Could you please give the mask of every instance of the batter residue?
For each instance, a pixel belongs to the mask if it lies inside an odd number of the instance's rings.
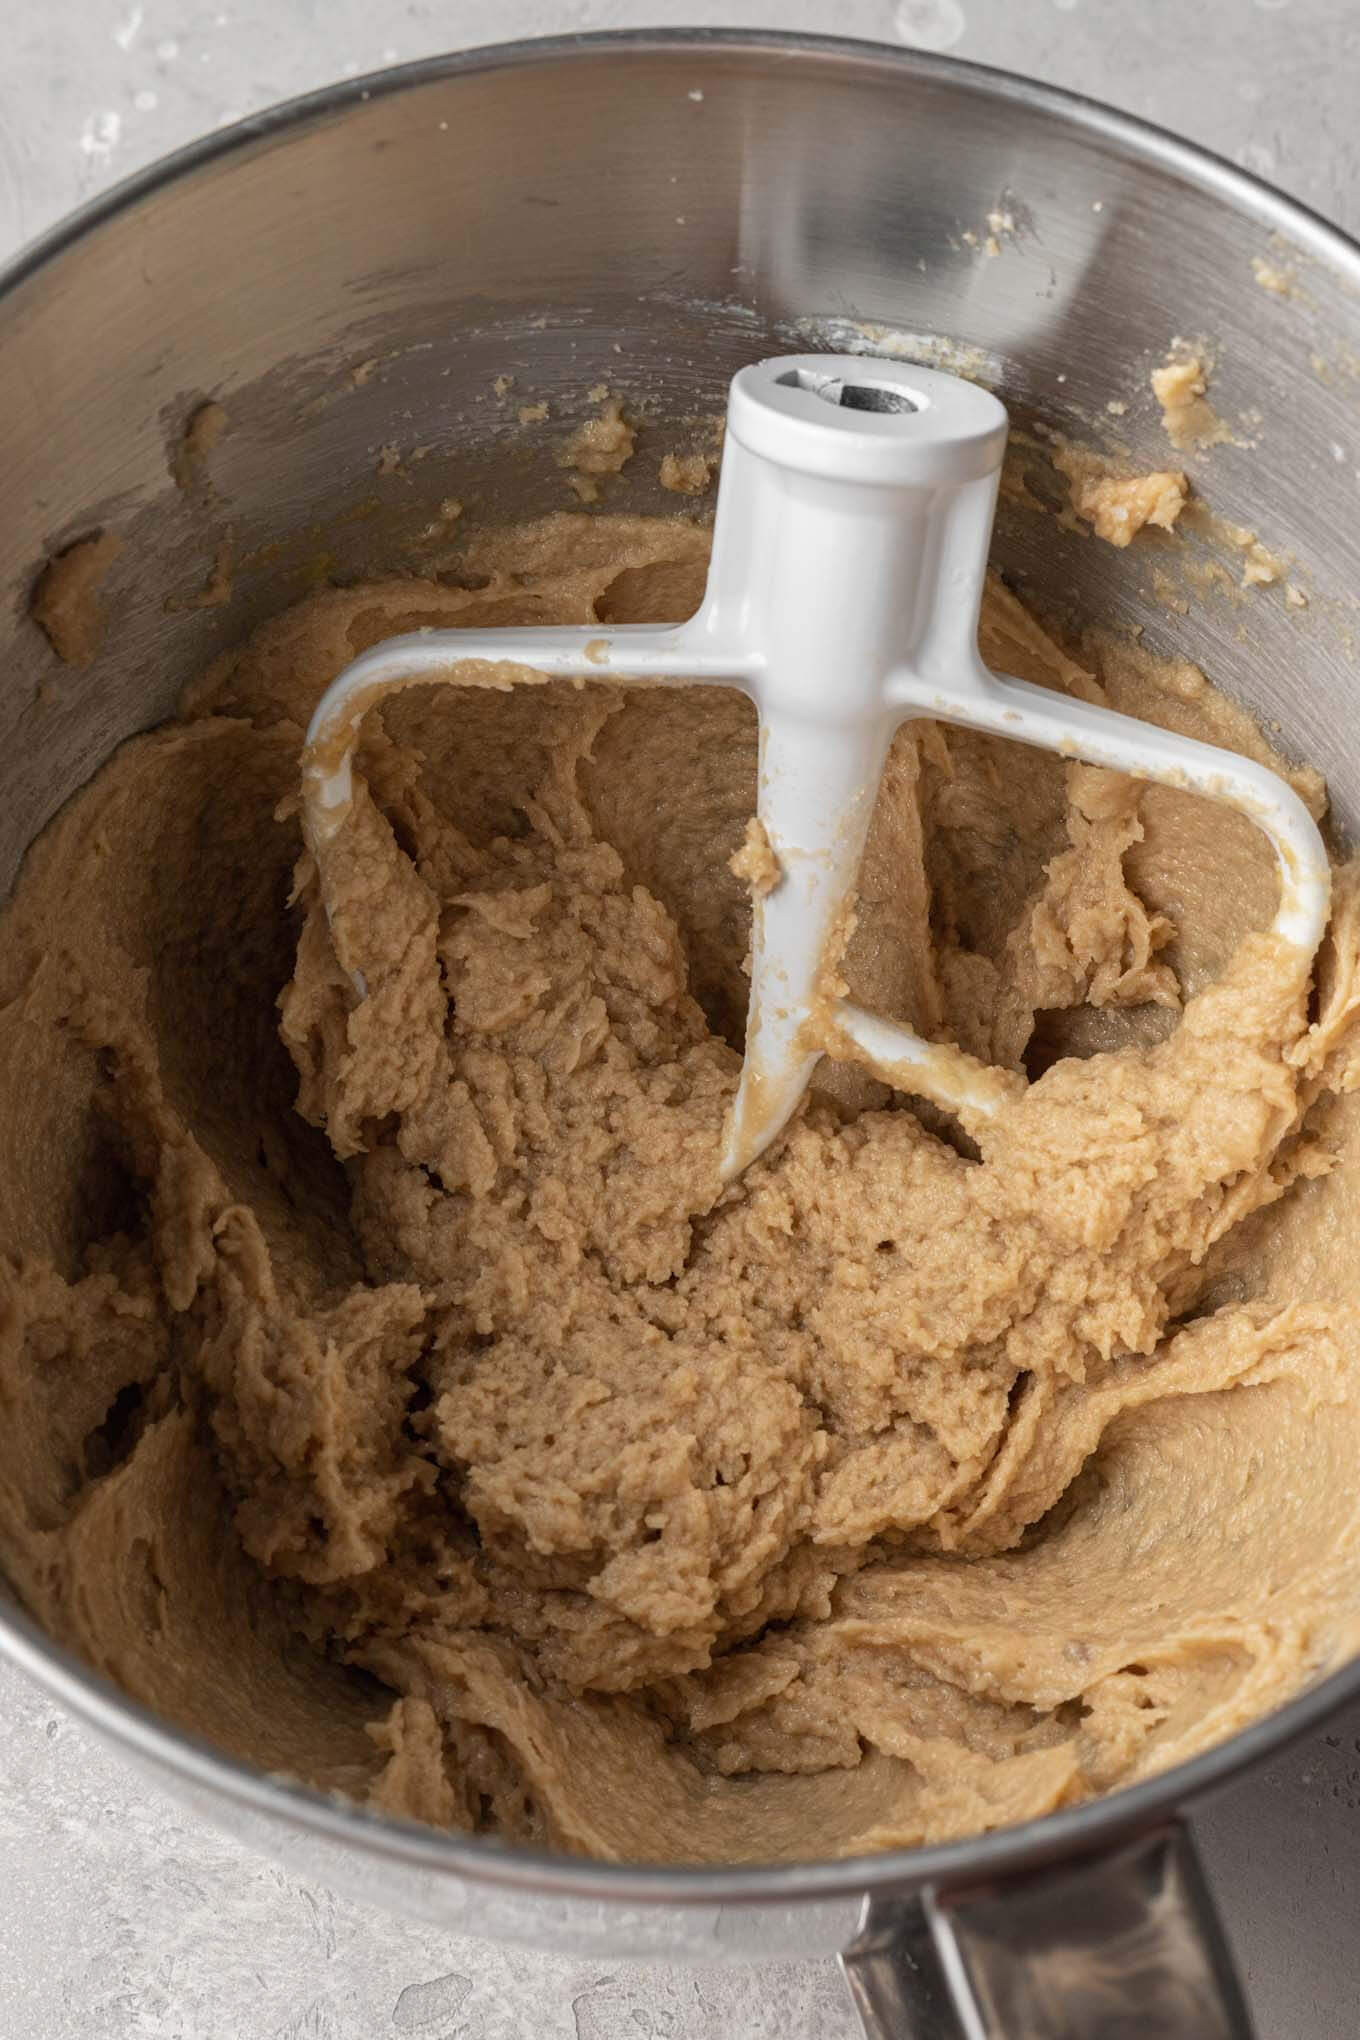
[[[1360,1599],[1356,889],[1346,868],[1312,995],[1266,935],[1276,894],[1269,849],[1247,823],[1189,797],[927,725],[900,732],[880,799],[845,971],[858,998],[1030,1077],[977,1150],[941,1118],[832,1065],[784,1142],[723,1194],[715,1170],[737,1072],[749,908],[753,863],[754,718],[736,694],[548,685],[412,689],[369,717],[332,932],[296,824],[300,735],[322,686],[365,644],[418,626],[679,619],[702,590],[707,538],[689,522],[570,515],[467,540],[460,588],[406,578],[317,595],[265,627],[187,692],[180,720],[124,747],[35,846],[0,934],[0,1551],[38,1620],[142,1700],[249,1759],[425,1820],[614,1857],[704,1860],[822,1856],[951,1836],[1020,1819],[1147,1774],[1231,1732],[1355,1648]],[[1268,757],[1259,733],[1195,672],[1095,641],[1063,650],[998,586],[984,612],[991,664]]]

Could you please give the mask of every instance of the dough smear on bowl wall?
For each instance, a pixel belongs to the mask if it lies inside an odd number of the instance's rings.
[[[1343,864],[1310,1012],[1268,935],[1277,889],[1265,838],[1208,802],[930,724],[899,733],[877,810],[844,972],[857,998],[1033,1079],[978,1145],[848,1068],[828,1064],[788,1136],[724,1190],[717,1162],[738,1070],[749,910],[741,848],[755,786],[754,713],[736,692],[623,693],[606,685],[411,689],[366,722],[353,865],[332,908],[370,991],[356,1007],[297,827],[300,734],[324,686],[367,643],[424,625],[682,618],[703,591],[708,535],[694,520],[571,514],[461,536],[461,586],[407,577],[320,592],[271,621],[186,688],[178,719],[122,747],[34,845],[3,926],[3,1307],[0,1537],[18,1588],[45,1628],[152,1708],[247,1759],[425,1821],[624,1860],[810,1859],[968,1834],[1020,1820],[1160,1770],[1281,1703],[1358,1643],[1356,1254],[1356,886]],[[1064,648],[998,582],[983,609],[988,663],[1270,760],[1256,725],[1224,699],[1110,639]],[[1322,782],[1292,775],[1318,813]]]

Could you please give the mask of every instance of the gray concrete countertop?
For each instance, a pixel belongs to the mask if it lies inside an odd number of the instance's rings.
[[[1037,76],[1152,118],[1265,176],[1354,231],[1360,230],[1360,5],[1351,0],[1026,0],[692,0],[339,0],[4,0],[0,101],[0,260],[87,197],[181,143],[303,89],[440,50],[521,36],[663,23],[818,29],[926,47]],[[851,2040],[857,2024],[831,1964],[701,1971],[578,1964],[505,1952],[416,1924],[403,1924],[299,1881],[156,1798],[36,1689],[0,1666],[0,2040],[540,2040]],[[1212,1804],[1196,1824],[1266,2040],[1350,2040],[1360,2027],[1360,1708]]]

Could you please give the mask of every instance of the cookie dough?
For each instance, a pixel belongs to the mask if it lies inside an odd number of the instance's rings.
[[[1165,362],[1150,374],[1151,387],[1163,414],[1164,429],[1173,446],[1180,450],[1203,450],[1231,439],[1230,432],[1207,399],[1209,371],[1200,354],[1185,350],[1183,343],[1177,343]]]
[[[173,450],[170,463],[172,478],[181,490],[191,491],[204,479],[210,456],[229,427],[230,419],[226,409],[218,400],[205,400],[192,410]]]
[[[122,548],[118,534],[102,529],[76,541],[50,559],[35,583],[29,611],[64,664],[82,667],[90,665],[103,642],[105,625],[101,596],[103,582]]]
[[[1188,491],[1186,475],[1176,470],[1137,474],[1113,472],[1100,456],[1076,447],[1058,447],[1053,454],[1053,465],[1067,480],[1072,511],[1100,537],[1120,550],[1128,546],[1141,530],[1150,525],[1168,531],[1174,527],[1186,503]]]
[[[570,515],[467,538],[459,585],[405,578],[312,595],[188,687],[178,720],[123,747],[33,847],[0,937],[0,1553],[38,1620],[138,1699],[235,1754],[410,1817],[606,1857],[710,1861],[820,1857],[949,1837],[1021,1819],[1147,1775],[1231,1733],[1355,1650],[1360,1599],[1360,1161],[1356,883],[1345,866],[1313,993],[1266,934],[1276,895],[1270,852],[1248,823],[1190,797],[926,724],[898,734],[877,808],[845,973],[858,997],[1027,1077],[979,1150],[943,1117],[830,1063],[788,1137],[725,1192],[715,1170],[738,1070],[751,885],[778,879],[751,836],[756,728],[736,693],[544,684],[413,688],[368,719],[356,815],[339,840],[333,929],[296,823],[300,734],[323,685],[364,645],[420,626],[679,619],[700,596],[707,538],[690,522]],[[1268,757],[1261,734],[1196,672],[1096,638],[1061,646],[994,585],[982,634],[994,666]]]
[[[581,502],[594,503],[600,496],[601,478],[619,474],[635,452],[636,427],[625,417],[620,399],[610,395],[605,385],[598,385],[588,393],[591,400],[599,405],[598,415],[581,423],[558,447],[558,463],[568,470],[568,485]]]
[[[662,458],[659,468],[659,480],[662,487],[673,493],[688,495],[703,495],[710,485],[714,464],[713,458],[702,453],[679,454],[668,451]]]

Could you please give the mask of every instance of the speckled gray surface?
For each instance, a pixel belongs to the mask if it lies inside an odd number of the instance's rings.
[[[0,67],[0,257],[112,181],[201,132],[327,80],[433,52],[527,34],[676,22],[818,29],[918,44],[1039,76],[1154,118],[1266,176],[1355,231],[1360,228],[1360,133],[1353,110],[1360,67],[1360,5],[1347,0],[1011,0],[607,0],[290,0],[3,0],[5,55]],[[691,2040],[848,2040],[858,2027],[829,1963],[706,1972],[588,1965],[502,1952],[416,1924],[402,1924],[288,1876],[158,1798],[15,1673],[0,1666],[0,2040],[457,2040]],[[1350,2040],[1360,2026],[1360,1708],[1208,1808],[1196,1822],[1266,2040]]]

